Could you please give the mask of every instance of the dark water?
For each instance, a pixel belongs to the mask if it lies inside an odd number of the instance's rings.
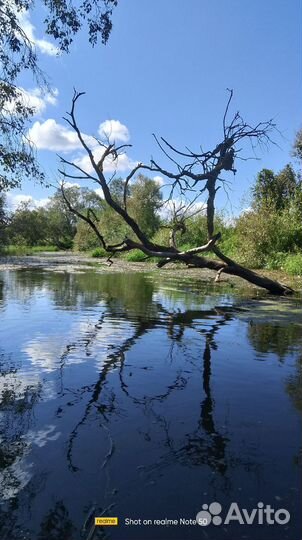
[[[301,302],[292,300],[243,297],[230,288],[217,288],[189,280],[165,279],[145,274],[75,274],[22,270],[0,273],[0,412],[1,434],[0,465],[1,492],[0,539],[67,540],[93,539],[132,540],[208,539],[297,540],[301,538],[301,408],[302,325]],[[289,511],[292,517],[287,524],[241,525],[236,521],[228,525],[126,526],[125,519],[195,519],[203,504],[221,503],[223,519],[232,501],[250,512],[259,502]],[[92,516],[118,516],[120,526],[92,529]]]

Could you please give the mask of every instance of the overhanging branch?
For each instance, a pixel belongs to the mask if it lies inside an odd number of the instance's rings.
[[[98,141],[105,149],[98,163],[89,147],[77,124],[75,113],[76,103],[83,93],[74,92],[71,110],[66,121],[75,132],[83,148],[86,152],[95,175],[90,174],[78,165],[61,157],[61,163],[78,171],[76,176],[67,171],[60,171],[64,178],[86,178],[101,186],[106,203],[117,213],[130,228],[136,239],[126,238],[116,245],[108,245],[98,228],[96,215],[85,214],[72,206],[62,186],[63,197],[69,210],[87,223],[94,231],[104,249],[109,253],[118,253],[138,249],[148,257],[155,257],[159,259],[158,266],[162,267],[170,262],[181,262],[191,267],[212,269],[217,272],[239,276],[256,285],[265,288],[275,294],[284,294],[292,292],[290,288],[273,280],[261,276],[237,263],[225,255],[216,245],[221,236],[220,232],[215,233],[215,200],[218,189],[217,181],[226,182],[221,176],[222,172],[236,172],[234,165],[240,151],[237,144],[245,139],[259,144],[270,142],[270,132],[275,127],[272,121],[258,123],[255,127],[244,122],[239,113],[235,114],[229,124],[227,119],[233,94],[231,90],[223,118],[223,140],[211,150],[206,152],[180,151],[163,138],[155,138],[160,149],[176,168],[176,173],[159,165],[157,160],[152,158],[149,165],[140,163],[136,164],[125,179],[122,199],[119,203],[111,194],[110,181],[106,181],[104,170],[106,159],[116,162],[127,145],[117,146],[109,142],[105,145]],[[206,244],[183,251],[178,250],[174,241],[169,247],[161,245],[151,240],[127,210],[127,192],[129,184],[139,170],[146,170],[159,173],[171,180],[171,198],[176,188],[181,195],[189,197],[187,208],[182,209],[182,213],[189,215],[189,210],[203,191],[208,193],[206,207],[208,240]],[[202,252],[212,251],[220,260],[215,260],[201,256]],[[182,227],[182,216],[175,215],[175,227]],[[192,193],[197,193],[195,200]],[[188,161],[183,163],[185,157]]]

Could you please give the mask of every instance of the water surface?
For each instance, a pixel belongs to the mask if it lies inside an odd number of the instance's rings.
[[[193,280],[162,277],[150,274],[70,273],[50,272],[37,269],[0,272],[0,418],[1,430],[0,471],[1,489],[0,540],[86,540],[92,532],[89,516],[110,515],[119,517],[120,526],[95,530],[93,539],[132,540],[208,539],[297,540],[301,538],[300,516],[301,502],[301,413],[302,317],[300,300],[271,299],[265,295],[254,299],[251,292],[240,294],[233,288],[214,286]],[[291,519],[288,525],[252,525],[155,527],[125,526],[125,519],[194,519],[202,505],[218,501],[225,510],[233,501],[248,509],[256,508],[259,502],[290,511]]]

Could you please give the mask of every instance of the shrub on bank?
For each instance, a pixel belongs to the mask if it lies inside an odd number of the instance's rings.
[[[288,273],[294,275],[302,275],[302,253],[299,253],[295,254],[290,254],[286,257],[283,268]]]
[[[141,262],[145,260],[146,256],[146,254],[142,252],[142,251],[138,249],[135,249],[126,254],[126,260],[129,262]]]
[[[101,258],[108,257],[109,254],[102,248],[101,247],[97,247],[91,252],[91,256],[97,258]]]
[[[288,255],[287,253],[283,252],[276,252],[267,256],[265,267],[266,268],[270,270],[283,270],[286,259]]]
[[[0,248],[0,254],[6,256],[23,256],[36,254],[40,252],[56,252],[60,250],[56,246],[50,245],[31,246],[23,245],[7,245]]]

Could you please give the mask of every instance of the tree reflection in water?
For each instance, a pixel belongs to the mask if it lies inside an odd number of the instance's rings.
[[[178,372],[167,388],[165,392],[146,397],[135,396],[129,386],[124,380],[123,373],[125,365],[125,355],[138,340],[160,324],[175,341],[182,342],[185,328],[194,328],[194,322],[208,319],[211,323],[211,327],[204,334],[203,373],[203,388],[205,395],[200,407],[200,419],[197,430],[192,436],[188,436],[188,444],[173,455],[179,459],[197,464],[206,463],[218,470],[223,474],[226,470],[225,449],[227,438],[220,435],[215,428],[214,415],[214,401],[212,397],[210,384],[211,372],[211,348],[217,348],[214,338],[220,327],[232,319],[231,315],[218,310],[204,311],[187,311],[183,313],[170,313],[157,303],[158,318],[146,319],[140,317],[136,322],[134,334],[108,355],[96,384],[82,389],[92,395],[87,402],[84,413],[72,431],[68,445],[67,456],[70,468],[75,472],[79,468],[74,464],[72,456],[74,443],[79,433],[80,428],[88,421],[89,414],[97,409],[105,423],[109,422],[110,415],[118,412],[118,399],[115,393],[111,394],[110,402],[106,404],[102,401],[102,390],[110,373],[118,367],[120,382],[120,388],[133,403],[149,410],[154,403],[158,401],[162,403],[175,391],[183,389],[187,383],[187,378],[183,372]],[[98,333],[102,331],[102,324],[106,317],[112,317],[109,303],[105,314],[95,326],[95,332],[90,335],[86,344],[87,348],[92,345],[92,341],[96,339]],[[198,438],[197,433],[203,431],[210,439],[208,446],[202,437]],[[211,321],[214,314],[218,317],[218,321]],[[165,419],[156,417],[166,426]],[[133,385],[135,390],[135,377],[132,377]],[[68,348],[64,355],[64,361],[68,352]],[[122,317],[127,318],[126,311]],[[173,447],[170,439],[169,446]],[[73,343],[72,348],[77,347]]]
[[[231,444],[234,434],[227,423],[223,426],[217,420],[217,408],[222,394],[215,392],[212,379],[212,359],[221,346],[219,338],[226,328],[231,327],[240,313],[227,293],[218,298],[213,295],[213,290],[187,287],[186,293],[174,287],[166,287],[144,275],[126,276],[17,272],[10,276],[9,299],[17,298],[21,305],[30,306],[34,298],[43,293],[51,300],[51,309],[76,313],[88,310],[86,317],[98,313],[98,318],[80,328],[71,338],[67,336],[61,345],[61,352],[55,359],[49,377],[56,382],[56,393],[50,401],[54,428],[65,422],[64,460],[59,463],[65,478],[73,478],[80,486],[85,474],[89,477],[96,462],[89,463],[89,457],[85,453],[85,443],[99,447],[98,469],[95,473],[100,485],[99,513],[113,503],[118,513],[120,500],[118,491],[109,479],[114,467],[122,466],[118,456],[122,455],[124,435],[119,438],[119,430],[133,418],[138,422],[130,429],[153,447],[149,461],[139,466],[141,458],[136,460],[143,484],[158,477],[164,471],[175,466],[209,471],[208,482],[216,485],[216,490],[231,492],[234,469],[241,467],[258,475],[263,467],[258,455],[238,455]],[[56,440],[48,429],[35,431],[46,382],[40,374],[35,380],[20,379],[21,361],[7,356],[5,349],[1,358],[1,377],[2,381],[0,409],[1,435],[0,465],[5,503],[1,508],[0,525],[1,539],[76,540],[91,502],[89,492],[78,516],[72,505],[73,498],[65,500],[59,485],[57,498],[48,500],[45,487],[49,473],[41,467],[36,473],[33,465],[28,478],[24,478],[24,464],[29,463],[33,439]],[[247,326],[249,340],[255,350],[264,355],[271,352],[282,360],[299,342],[298,332],[289,327],[280,327],[257,321]],[[75,385],[69,379],[73,359],[91,368],[91,360],[98,368],[98,375],[83,380],[84,370]],[[172,407],[178,405],[181,411],[181,399],[194,379],[192,410],[188,416],[188,404],[185,413],[186,426],[178,425],[178,418]],[[301,406],[301,397],[297,397],[301,378],[301,357],[297,377],[293,374],[286,387],[297,407]],[[155,362],[140,359],[142,342],[148,359],[149,347],[156,346],[156,339],[161,339],[160,361],[155,357]],[[44,497],[40,512],[33,525],[30,518],[36,508],[39,495]],[[98,536],[105,539],[107,533],[99,529]],[[120,327],[119,334],[113,333]]]

